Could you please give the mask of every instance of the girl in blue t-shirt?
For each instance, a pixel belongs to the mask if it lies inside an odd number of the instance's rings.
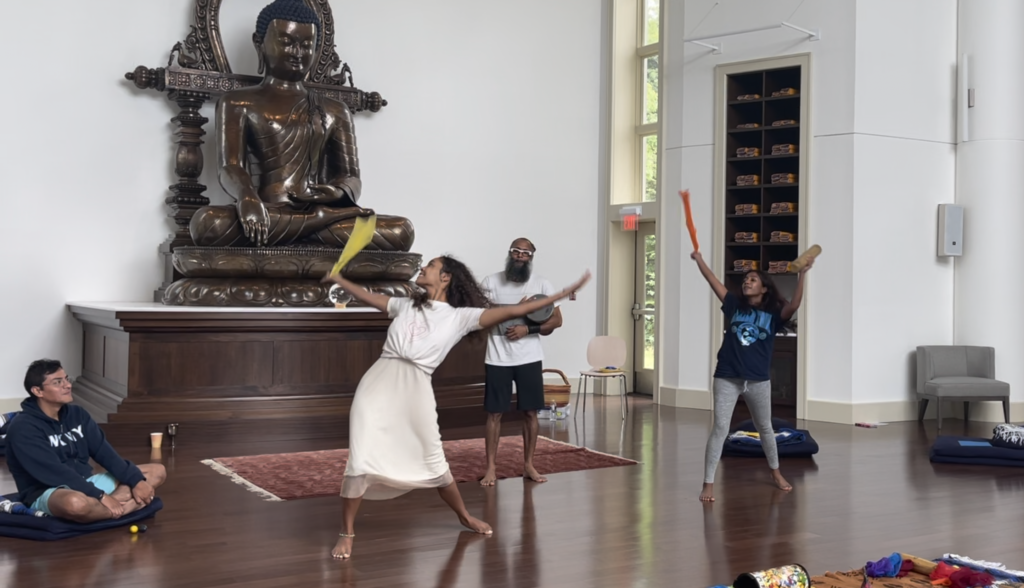
[[[728,433],[728,429],[737,400],[742,395],[750,411],[768,461],[774,483],[782,490],[788,491],[792,488],[779,471],[778,454],[771,421],[771,392],[770,369],[775,335],[784,331],[801,303],[806,272],[814,264],[812,259],[799,273],[793,300],[788,302],[780,296],[770,276],[758,270],[749,271],[744,277],[739,293],[730,293],[704,261],[700,252],[694,252],[691,256],[721,302],[725,320],[725,337],[718,353],[713,385],[714,409],[714,424],[705,451],[705,479],[700,501],[714,502],[713,487],[716,470]]]

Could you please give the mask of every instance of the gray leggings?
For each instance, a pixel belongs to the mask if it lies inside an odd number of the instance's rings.
[[[713,385],[714,409],[714,426],[706,447],[705,458],[705,483],[713,483],[725,441],[727,437],[730,423],[737,400],[742,395],[751,413],[753,421],[762,441],[762,445],[771,469],[779,469],[778,454],[771,419],[771,381],[752,381],[728,378],[714,378]]]

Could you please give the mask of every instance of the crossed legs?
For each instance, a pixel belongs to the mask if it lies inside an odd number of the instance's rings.
[[[51,494],[47,503],[47,507],[53,516],[80,523],[87,523],[116,518],[110,510],[98,500],[90,497],[80,492],[60,487]],[[143,507],[134,500],[131,493],[131,488],[124,484],[119,484],[109,495],[122,505],[123,511],[121,517]],[[166,470],[162,464],[144,464],[139,466],[148,483],[155,489],[162,485],[166,479]]]

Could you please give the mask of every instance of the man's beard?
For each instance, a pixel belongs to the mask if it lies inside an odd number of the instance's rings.
[[[505,274],[506,279],[511,282],[520,283],[525,283],[530,279],[532,268],[532,261],[523,262],[521,265],[517,265],[516,260],[509,256],[506,261]]]

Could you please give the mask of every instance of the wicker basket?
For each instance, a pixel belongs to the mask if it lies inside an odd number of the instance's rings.
[[[550,384],[545,381],[544,388],[544,397],[545,405],[549,407],[553,405],[560,407],[568,405],[570,400],[571,385],[567,377],[562,371],[555,369],[543,369],[542,373],[554,373],[560,375],[565,384]]]

